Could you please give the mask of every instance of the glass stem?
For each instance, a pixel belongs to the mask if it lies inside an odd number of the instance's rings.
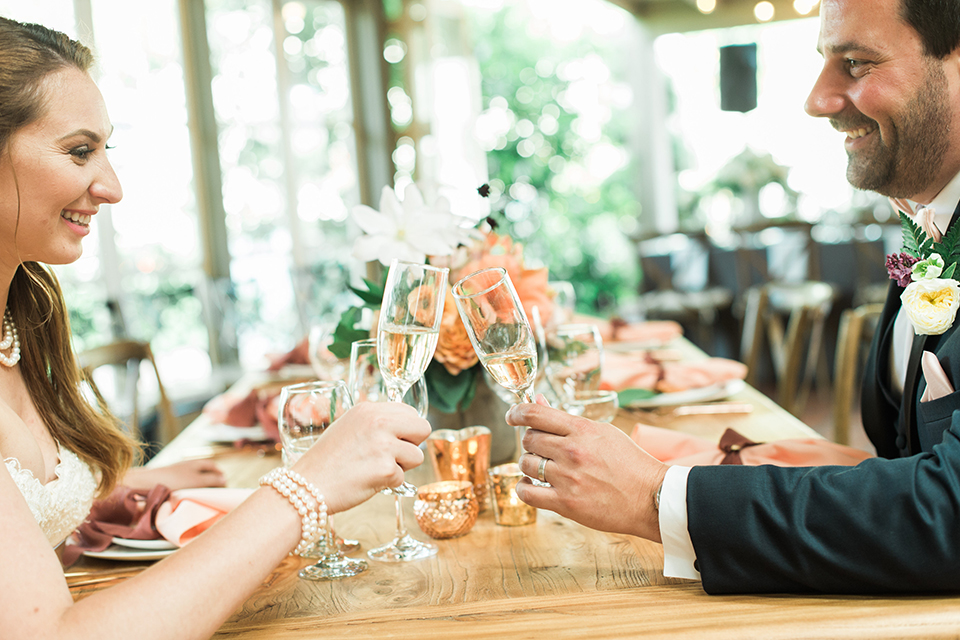
[[[395,402],[403,402],[403,398],[405,390],[399,387],[392,385],[387,385],[387,394],[390,401]]]
[[[324,559],[329,560],[339,559],[343,555],[336,541],[336,538],[333,526],[333,518],[328,516],[325,527],[324,554]]]
[[[396,520],[396,537],[398,541],[403,540],[407,535],[404,522],[401,500],[400,496],[395,496]]]

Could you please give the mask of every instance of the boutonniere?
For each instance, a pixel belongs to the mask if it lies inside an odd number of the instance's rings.
[[[954,225],[942,237],[932,220],[932,210],[926,209],[918,212],[919,225],[901,211],[900,218],[903,235],[902,253],[887,255],[886,265],[890,277],[905,289],[901,296],[901,301],[917,335],[941,335],[953,325],[960,305],[960,284],[954,277],[960,257],[960,224]]]

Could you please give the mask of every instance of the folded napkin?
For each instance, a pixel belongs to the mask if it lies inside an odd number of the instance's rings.
[[[841,465],[853,466],[873,456],[864,451],[822,439],[787,439],[764,443],[758,443],[751,441],[732,429],[727,428],[718,444],[698,437],[648,425],[637,424],[631,435],[632,439],[651,455],[662,462],[673,465],[689,466],[725,464],[795,466]]]
[[[267,385],[251,389],[246,395],[233,393],[229,391],[219,395],[207,402],[202,411],[211,421],[236,427],[249,427],[261,425],[268,438],[275,442],[279,441],[278,417],[279,413],[279,397],[282,385]],[[284,384],[293,384],[292,381]]]
[[[748,368],[742,363],[724,358],[710,358],[692,361],[673,362],[660,361],[647,353],[631,353],[605,352],[601,379],[601,388],[618,391],[626,389],[647,389],[664,393],[670,393],[705,387],[737,379],[745,379]]]
[[[921,402],[926,402],[940,398],[954,392],[953,387],[935,354],[929,351],[924,351],[921,357],[921,366],[927,385],[921,398]]]
[[[310,365],[309,352],[309,340],[306,336],[292,349],[286,353],[278,354],[268,354],[267,356],[269,363],[267,370],[272,372],[278,371],[285,366],[290,365]]]
[[[213,524],[252,493],[253,489],[207,488],[184,489],[172,492],[162,484],[148,490],[119,486],[107,498],[95,501],[88,518],[68,540],[62,555],[63,565],[70,566],[86,551],[103,551],[111,544],[114,537],[139,540],[152,540],[164,538],[178,546],[183,546]]]
[[[679,323],[672,321],[646,321],[634,323],[630,323],[618,318],[607,320],[600,319],[588,316],[577,316],[574,321],[596,324],[600,331],[602,340],[606,343],[619,342],[629,342],[659,344],[665,344],[678,337],[682,336],[683,330]]]

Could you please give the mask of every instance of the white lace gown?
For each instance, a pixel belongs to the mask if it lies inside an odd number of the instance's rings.
[[[24,496],[31,511],[52,546],[56,546],[83,523],[90,511],[97,488],[98,481],[89,466],[83,462],[70,450],[59,448],[59,462],[55,470],[55,479],[43,485],[29,469],[22,469],[19,461],[15,458],[6,458],[4,462],[8,471]]]

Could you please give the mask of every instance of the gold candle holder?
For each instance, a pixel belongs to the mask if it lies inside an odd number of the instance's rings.
[[[473,486],[481,513],[488,507],[490,501],[486,479],[489,466],[492,435],[489,428],[482,426],[472,426],[458,430],[442,429],[432,432],[427,440],[427,449],[436,477],[441,480],[469,481]]]
[[[508,463],[490,469],[488,475],[489,488],[492,495],[492,499],[495,521],[498,525],[515,526],[530,524],[536,522],[537,509],[521,501],[516,494],[516,485],[524,476],[517,463]]]
[[[458,537],[466,534],[475,524],[479,511],[479,507],[472,485],[469,481],[441,481],[420,486],[414,506],[414,513],[421,530],[432,538],[443,539]]]

